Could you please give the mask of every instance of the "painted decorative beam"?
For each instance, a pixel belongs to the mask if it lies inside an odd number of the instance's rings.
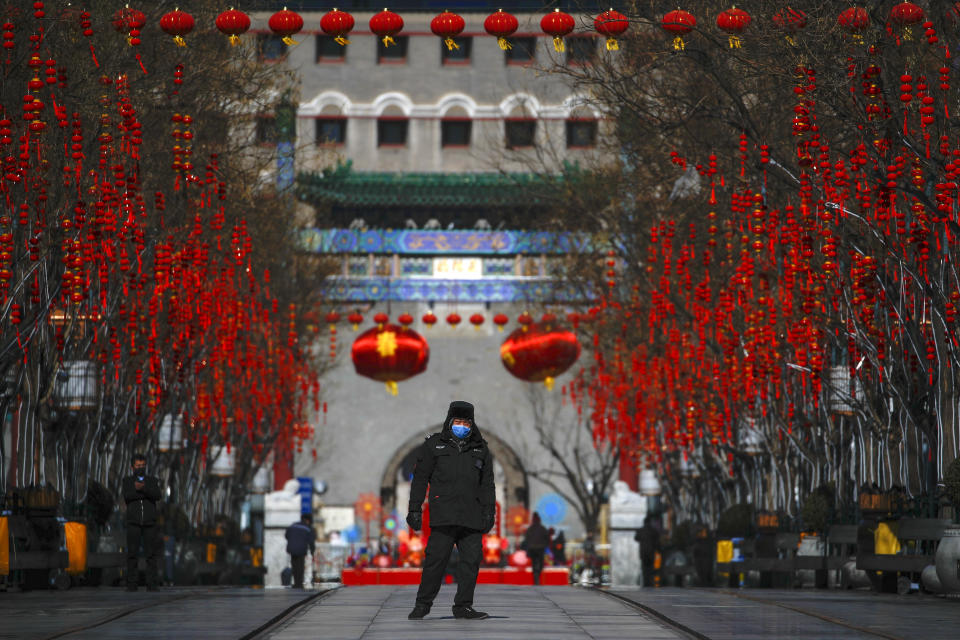
[[[490,302],[580,302],[585,298],[574,286],[561,281],[542,278],[501,278],[465,279],[360,277],[331,277],[326,280],[322,287],[324,298],[329,301],[346,302],[419,301]]]
[[[301,231],[301,245],[304,251],[325,254],[371,254],[430,255],[490,255],[497,254],[506,256],[521,255],[555,255],[590,251],[589,238],[579,234],[523,231],[421,230],[384,230],[318,229],[314,228]]]

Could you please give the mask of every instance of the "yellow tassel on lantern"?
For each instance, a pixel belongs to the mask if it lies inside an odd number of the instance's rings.
[[[229,39],[231,46],[236,46],[240,44],[241,40],[239,36],[234,34],[229,35]]]
[[[796,40],[791,36],[786,34],[785,39],[788,44],[788,45],[793,47],[797,46]]]
[[[855,43],[860,45],[864,44],[864,40],[862,35],[860,34],[855,33],[853,34],[852,35],[852,39]]]
[[[503,332],[504,330],[504,326],[502,325],[497,325],[497,328],[499,332]]]
[[[554,47],[557,52],[564,52],[564,43],[562,37],[554,37],[553,40]]]
[[[509,351],[502,349],[501,352],[501,358],[503,362],[504,362],[508,369],[512,369],[515,364],[515,359]]]
[[[611,51],[619,50],[618,41],[614,38],[606,38],[606,50]]]
[[[505,51],[513,48],[509,41],[504,37],[499,37],[497,41],[500,48]]]
[[[185,40],[180,36],[174,36],[174,38],[173,39],[177,46],[183,47],[187,47]]]
[[[355,332],[359,330],[359,324],[357,323],[353,323],[352,326],[353,331],[355,331]]]
[[[396,45],[396,41],[390,36],[383,36],[382,41],[385,47],[387,47],[391,45]]]
[[[282,40],[286,45],[290,46],[294,46],[300,44],[290,36],[286,36],[282,38]]]
[[[681,51],[685,50],[685,44],[683,40],[680,36],[676,36],[673,41],[673,48],[677,51]]]
[[[335,36],[334,41],[343,46],[345,46],[351,42],[346,38],[344,36],[340,35],[340,36]]]
[[[739,36],[735,35],[729,35],[729,45],[731,49],[737,48],[737,49],[741,48],[741,40]]]
[[[398,395],[398,387],[397,382],[393,381],[386,381],[385,384],[387,390],[391,395],[396,396]]]
[[[555,379],[551,376],[547,376],[544,380],[544,385],[548,391],[552,391],[555,383]]]
[[[459,47],[452,38],[446,38],[444,41],[449,50],[459,49]]]

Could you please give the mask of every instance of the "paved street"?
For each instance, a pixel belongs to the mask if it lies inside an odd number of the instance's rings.
[[[684,637],[625,604],[598,593],[567,587],[527,587],[500,585],[478,585],[474,607],[492,614],[489,620],[468,621],[454,619],[451,609],[455,589],[447,587],[442,590],[429,616],[422,621],[409,621],[406,617],[412,608],[417,587],[356,587],[340,590],[312,604],[268,637],[277,640],[313,640],[321,635],[326,640],[444,640],[467,638],[490,640],[579,640],[583,639],[620,640],[631,638],[658,640]]]
[[[570,640],[593,639],[599,640],[695,638],[701,640],[820,639],[954,640],[960,623],[960,601],[916,594],[900,596],[859,591],[796,590],[618,589],[605,593],[573,587],[526,587],[503,585],[481,585],[477,587],[476,607],[492,614],[489,620],[467,621],[453,619],[451,609],[454,588],[444,587],[430,615],[422,621],[406,620],[415,596],[415,586],[348,587],[325,591],[268,590],[245,588],[188,588],[130,594],[114,588],[76,588],[65,592],[45,591],[0,594],[0,639],[30,640],[61,638],[100,640],[184,640],[299,639],[350,640]]]

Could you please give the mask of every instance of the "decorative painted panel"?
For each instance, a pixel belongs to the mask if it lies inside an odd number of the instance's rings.
[[[304,250],[316,253],[385,253],[407,255],[424,254],[428,255],[547,254],[563,254],[590,250],[587,236],[565,233],[516,231],[372,230],[332,229],[304,229],[301,233],[301,244]]]
[[[565,283],[548,279],[484,278],[480,280],[452,280],[433,278],[406,278],[396,279],[368,277],[364,278],[328,278],[323,287],[323,294],[326,300],[344,302],[417,301],[500,302],[538,301],[573,302],[580,301],[581,297],[575,287]]]

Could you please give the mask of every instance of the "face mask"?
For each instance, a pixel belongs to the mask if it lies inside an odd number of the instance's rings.
[[[451,428],[454,435],[459,439],[463,439],[469,435],[471,428],[469,425],[465,425],[453,424]]]
[[[134,472],[139,481],[143,481],[143,480],[145,476],[146,469],[145,467],[143,468],[136,468],[135,467]]]

